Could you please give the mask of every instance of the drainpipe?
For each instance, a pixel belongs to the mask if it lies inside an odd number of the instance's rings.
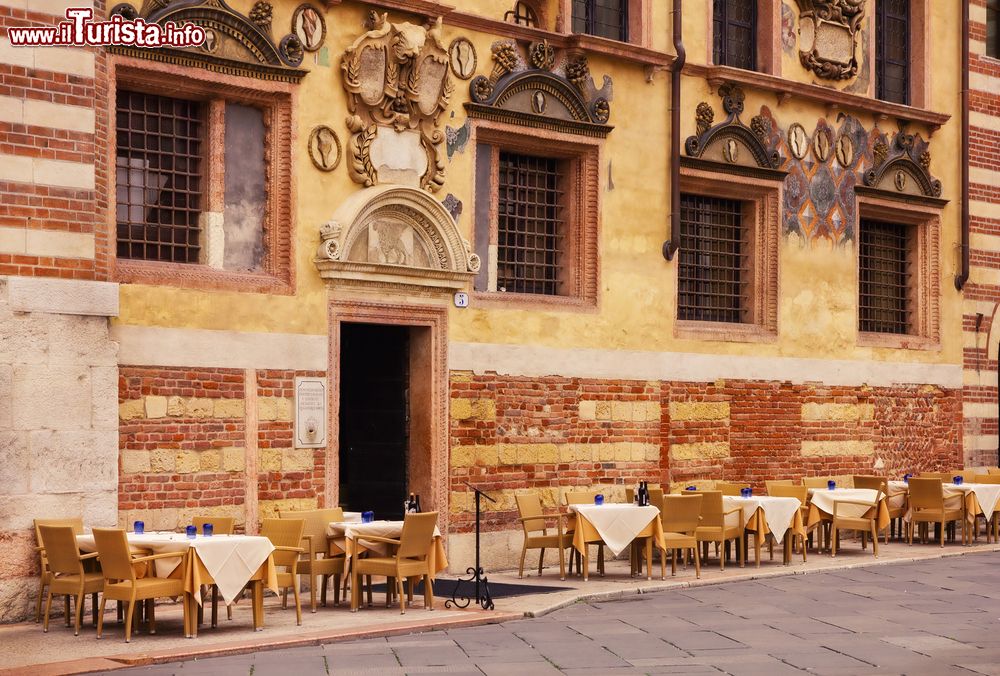
[[[671,89],[670,120],[671,130],[670,185],[671,203],[670,230],[662,248],[663,257],[669,261],[674,257],[679,245],[675,238],[680,230],[680,121],[681,71],[686,61],[686,54],[682,40],[682,0],[673,0],[672,17],[672,36],[676,57],[671,67]]]
[[[962,74],[961,97],[961,187],[962,191],[961,200],[961,270],[954,280],[956,289],[961,291],[970,277],[969,172],[969,77],[970,58],[969,53],[969,0],[962,0]]]

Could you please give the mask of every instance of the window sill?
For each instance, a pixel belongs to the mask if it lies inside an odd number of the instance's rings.
[[[887,334],[859,331],[857,345],[863,347],[867,347],[932,351],[940,350],[940,343],[924,336],[893,334]]]
[[[596,303],[577,296],[556,296],[536,294],[505,292],[490,292],[480,291],[472,293],[470,307],[541,310],[548,309],[556,311],[596,311],[597,307]]]
[[[950,115],[916,107],[888,102],[819,85],[789,80],[778,76],[726,66],[689,63],[683,67],[683,74],[706,78],[713,88],[724,82],[732,82],[773,92],[777,95],[779,106],[794,96],[825,105],[831,109],[844,108],[929,125],[931,134],[950,119]]]
[[[294,291],[292,284],[288,281],[267,273],[238,272],[214,269],[198,264],[185,264],[123,259],[116,259],[114,280],[121,283],[130,283],[204,290],[221,290],[263,294],[292,295]]]
[[[674,337],[680,339],[703,340],[725,342],[770,343],[777,342],[777,332],[769,330],[759,324],[742,324],[718,322],[683,320],[677,320],[675,324]]]

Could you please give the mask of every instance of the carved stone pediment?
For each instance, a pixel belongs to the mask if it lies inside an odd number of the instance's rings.
[[[607,124],[610,117],[611,80],[605,76],[603,88],[598,90],[593,83],[586,57],[579,54],[557,62],[555,50],[545,41],[531,44],[522,56],[513,41],[497,41],[492,47],[493,67],[490,76],[479,75],[470,84],[471,102],[464,105],[471,116],[518,124],[596,136],[605,136],[614,128]]]
[[[404,186],[381,185],[358,191],[346,200],[320,229],[321,242],[315,262],[322,278],[338,283],[365,286],[373,283],[381,285],[456,290],[464,288],[480,267],[479,257],[469,251],[469,246],[461,237],[452,217],[444,206],[424,191]]]
[[[918,135],[909,134],[900,129],[889,142],[887,135],[877,132],[872,147],[874,165],[864,174],[864,185],[869,188],[896,196],[908,196],[934,200],[940,200],[942,193],[941,181],[933,177],[929,172],[931,157],[928,142]]]
[[[737,173],[777,173],[781,160],[778,152],[765,145],[771,134],[771,121],[762,115],[754,116],[749,127],[742,123],[740,116],[744,108],[744,92],[738,87],[727,82],[719,88],[727,118],[713,127],[716,112],[708,102],[700,102],[696,109],[697,134],[686,138],[685,151],[689,157],[711,164],[715,169]]]
[[[347,119],[347,125],[352,134],[349,144],[349,172],[352,179],[367,187],[385,183],[409,185],[436,192],[444,182],[443,146],[444,134],[438,127],[439,116],[447,108],[453,88],[449,75],[449,58],[447,48],[441,40],[442,22],[440,18],[431,26],[389,22],[386,15],[372,12],[370,18],[371,29],[356,40],[344,53],[341,66],[351,114]]]
[[[222,0],[147,0],[138,12],[131,4],[123,3],[115,6],[110,13],[128,19],[143,18],[149,23],[165,24],[171,22],[175,24],[192,23],[206,29],[206,41],[199,47],[146,49],[132,46],[108,46],[109,51],[170,63],[201,67],[217,72],[274,80],[295,82],[301,79],[308,71],[298,68],[303,58],[302,43],[295,34],[288,33],[277,44],[272,37],[271,4],[263,0],[256,2],[248,16],[241,15]]]
[[[799,7],[799,54],[802,65],[824,79],[850,79],[858,73],[858,62],[856,52],[856,36],[864,15],[866,0],[797,0]]]

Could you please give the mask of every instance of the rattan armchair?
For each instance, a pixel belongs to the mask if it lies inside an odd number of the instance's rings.
[[[883,495],[888,496],[888,481],[887,477],[874,476],[868,475],[854,475],[853,482],[855,488],[867,489],[880,491]],[[885,543],[888,544],[890,537],[891,525],[898,520],[900,524],[908,509],[904,499],[903,504],[892,506],[887,500],[887,508],[889,512],[890,526],[885,529]],[[899,532],[902,533],[901,526]]]
[[[716,481],[716,489],[721,492],[723,496],[740,496],[742,489],[751,487],[749,483],[739,482],[732,482]]]
[[[777,486],[791,486],[795,485],[793,480],[789,479],[783,480],[765,480],[765,487],[768,495],[772,495],[772,487]]]
[[[76,540],[76,534],[72,526],[37,525],[49,570],[48,594],[45,607],[43,631],[48,632],[52,598],[55,594],[66,595],[65,621],[68,627],[70,620],[69,596],[75,599],[74,635],[78,635],[81,621],[81,617],[86,595],[92,594],[92,608],[94,623],[97,623],[97,594],[104,588],[104,580],[101,572],[86,572],[84,566],[84,561],[98,557],[96,553],[81,555]]]
[[[403,591],[403,579],[411,580],[411,591],[414,578],[422,578],[423,582],[425,609],[433,610],[433,596],[432,573],[428,556],[432,544],[438,516],[438,512],[406,513],[400,540],[366,535],[362,538],[365,542],[382,543],[395,547],[395,553],[386,556],[358,558],[353,564],[352,598],[351,611],[357,611],[360,594],[360,585],[359,581],[362,576],[386,576],[388,589],[394,582],[399,599],[401,614],[405,613],[406,601]]]
[[[298,574],[309,578],[311,612],[317,612],[317,602],[316,598],[317,578],[321,578],[321,603],[325,608],[327,604],[327,589],[330,577],[334,577],[334,605],[340,605],[340,581],[345,572],[346,556],[342,553],[335,555],[331,554],[326,531],[330,522],[340,522],[344,519],[342,507],[325,509],[280,512],[280,519],[300,519],[304,521],[303,539],[306,556],[298,562]]]
[[[39,554],[40,564],[40,576],[36,607],[35,623],[40,622],[42,617],[42,605],[46,588],[50,583],[52,576],[48,566],[46,554],[38,527],[42,525],[57,526],[68,526],[72,528],[75,536],[83,533],[83,523],[82,518],[66,518],[64,519],[34,519],[34,525],[37,544],[36,550]],[[66,601],[67,605],[69,601],[68,595]]]
[[[233,517],[215,516],[201,516],[195,515],[192,519],[192,525],[194,525],[199,533],[204,533],[204,524],[210,524],[214,535],[231,535],[234,530],[235,519]]]
[[[661,554],[661,579],[665,579],[666,552],[671,552],[671,574],[676,576],[676,565],[677,551],[681,550],[684,556],[690,549],[693,553],[696,573],[696,577],[700,579],[700,556],[697,538],[695,534],[701,522],[702,504],[704,497],[701,493],[692,495],[666,495],[661,500],[661,510],[665,547]]]
[[[941,478],[909,478],[909,489],[910,521],[908,531],[908,543],[912,545],[914,528],[919,524],[925,524],[934,523],[939,525],[940,539],[940,546],[944,547],[946,524],[953,521],[961,521],[963,525],[963,544],[967,537],[967,529],[965,525],[964,502],[962,507],[956,508],[946,508]],[[924,541],[925,535],[922,528],[920,540]]]
[[[828,482],[835,479],[831,476],[822,476],[820,477],[802,477],[801,481],[801,485],[807,488],[827,488]]]
[[[722,491],[698,491],[703,497],[700,524],[696,531],[696,540],[704,546],[703,556],[707,557],[708,543],[713,542],[723,550],[729,541],[735,540],[738,552],[739,567],[745,566],[744,509],[740,507],[728,510],[724,509]],[[735,525],[727,525],[726,517],[733,514],[737,515],[738,521]],[[724,570],[725,562],[725,551],[719,551],[720,570]]]
[[[866,534],[870,533],[872,537],[873,553],[876,559],[878,555],[878,530],[877,526],[878,514],[878,506],[884,494],[881,488],[876,488],[876,498],[871,502],[859,499],[841,498],[835,498],[833,502],[833,510],[831,522],[831,556],[836,557],[840,530],[853,530],[860,531],[863,549],[865,545]],[[841,513],[841,506],[846,504],[868,507],[865,513],[859,516],[852,516]]]
[[[808,516],[808,507],[807,503],[808,491],[807,487],[788,484],[773,484],[768,487],[768,495],[775,497],[790,497],[798,499],[800,503],[800,516],[806,531],[800,535],[802,555],[803,563],[807,562],[807,548],[806,539],[810,530],[806,524]],[[822,522],[813,525],[812,531],[818,528]],[[785,536],[795,538],[791,533]]]
[[[524,533],[524,538],[519,568],[519,578],[523,577],[525,557],[528,549],[540,549],[538,568],[538,575],[542,574],[544,554],[546,548],[557,549],[559,556],[560,580],[566,580],[565,549],[572,548],[573,531],[564,529],[564,514],[544,515],[541,498],[537,493],[524,493],[515,495],[520,520]],[[549,533],[548,521],[556,520],[555,533]],[[570,570],[572,571],[572,555],[570,561]]]
[[[277,519],[271,518],[262,520],[260,535],[269,539],[275,548],[272,557],[275,567],[286,569],[277,571],[277,585],[282,591],[282,607],[287,609],[288,587],[292,588],[293,592],[297,625],[301,626],[301,606],[298,575],[299,558],[306,550],[299,546],[302,540],[305,523],[304,519]]]
[[[125,623],[125,641],[130,642],[136,601],[146,601],[150,634],[155,634],[155,599],[162,597],[181,597],[185,595],[184,580],[180,578],[137,577],[133,564],[167,558],[184,558],[186,552],[173,552],[137,557],[132,556],[124,529],[101,529],[95,528],[93,532],[101,564],[104,581],[104,588],[98,613],[97,638],[102,636],[105,604],[109,599],[128,602]],[[185,634],[190,635],[189,604],[185,598],[183,611]]]

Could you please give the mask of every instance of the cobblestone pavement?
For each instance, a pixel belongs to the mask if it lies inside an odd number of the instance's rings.
[[[1000,555],[992,553],[708,586],[643,595],[612,602],[580,603],[540,618],[477,627],[160,665],[112,672],[117,675],[147,675],[248,674],[253,676],[331,674],[468,674],[493,676],[546,674],[711,673],[780,675],[806,672],[820,674],[1000,674]]]

